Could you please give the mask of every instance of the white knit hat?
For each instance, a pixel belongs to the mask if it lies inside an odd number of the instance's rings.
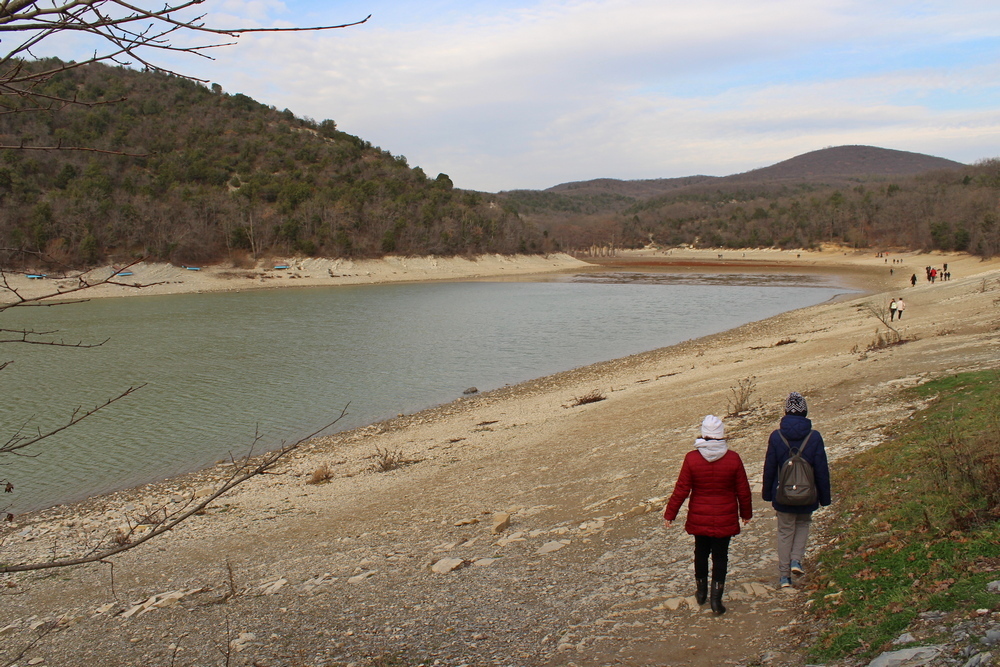
[[[719,418],[713,415],[707,415],[702,424],[701,429],[702,437],[712,439],[724,439],[724,433],[725,431],[723,423]]]

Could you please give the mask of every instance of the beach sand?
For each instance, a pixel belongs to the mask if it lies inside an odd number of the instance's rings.
[[[57,620],[58,628],[25,653],[59,665],[130,664],[363,665],[386,655],[403,660],[380,664],[503,665],[720,665],[771,652],[771,665],[804,665],[796,642],[811,629],[802,620],[803,589],[777,589],[773,511],[759,499],[760,470],[767,439],[789,390],[803,393],[833,460],[876,446],[922,406],[904,390],[937,376],[1000,365],[1000,263],[962,255],[890,254],[904,262],[893,266],[872,254],[830,249],[822,252],[708,251],[639,252],[598,260],[603,269],[831,272],[871,292],[784,314],[716,335],[507,387],[353,431],[319,438],[294,453],[272,474],[251,480],[172,533],[114,559],[114,569],[98,564],[52,574],[6,576],[0,630],[6,655],[34,638],[38,621]],[[752,411],[725,419],[730,445],[743,457],[755,490],[755,520],[732,542],[726,616],[715,618],[692,603],[691,539],[681,528],[664,529],[659,515],[704,414],[729,414],[738,382],[753,378]],[[226,474],[226,465],[197,474],[23,517],[5,530],[4,562],[63,553],[162,504],[181,504]],[[881,325],[865,307],[900,295],[907,301],[900,345],[868,351]],[[198,273],[181,284],[199,289],[237,289],[253,280]],[[923,278],[923,267],[948,263],[954,279],[930,285]],[[390,472],[370,471],[385,452],[410,462]],[[324,465],[333,477],[323,484],[306,483]],[[604,400],[577,406],[577,399],[596,391]],[[818,529],[811,544],[819,547],[826,538]],[[493,530],[506,517],[510,526]]]

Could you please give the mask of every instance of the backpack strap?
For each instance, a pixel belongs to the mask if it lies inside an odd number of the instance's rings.
[[[788,448],[790,455],[795,455],[801,453],[810,439],[814,430],[810,430],[806,436],[802,440],[797,448],[793,449],[783,434],[778,430],[778,434],[781,439]]]

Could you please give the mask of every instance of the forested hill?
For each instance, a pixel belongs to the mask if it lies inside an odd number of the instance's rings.
[[[228,94],[215,85],[210,88],[179,77],[94,64],[56,74],[35,91],[52,99],[74,99],[79,103],[38,111],[32,100],[3,99],[19,112],[0,114],[0,144],[7,146],[50,146],[95,148],[119,153],[113,155],[84,151],[7,149],[0,152],[0,246],[8,263],[38,252],[75,266],[140,256],[193,264],[279,253],[370,258],[388,253],[456,255],[548,251],[543,235],[497,203],[495,196],[456,190],[447,174],[428,177],[422,170],[360,138],[339,131],[333,119],[318,122],[261,104],[243,94]],[[51,67],[54,61],[26,62],[26,68]]]
[[[958,250],[989,256],[1000,253],[1000,160],[990,158],[971,166],[932,156],[868,146],[841,146],[810,152],[764,168],[724,177],[694,176],[686,178],[627,181],[603,179],[558,185],[544,191],[516,191],[500,193],[507,205],[570,249],[598,246],[639,247],[649,244],[662,247],[690,244],[706,247],[810,247],[826,242],[858,247]]]

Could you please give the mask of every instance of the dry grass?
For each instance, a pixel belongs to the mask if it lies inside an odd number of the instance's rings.
[[[902,341],[900,334],[895,330],[891,329],[886,331],[882,331],[876,330],[874,339],[868,344],[867,351],[874,351],[886,348],[891,346],[900,344]]]
[[[756,389],[756,380],[755,376],[749,376],[738,381],[737,385],[730,387],[731,397],[729,401],[729,412],[727,416],[732,417],[736,417],[753,409],[753,395]]]
[[[588,393],[578,397],[574,397],[569,407],[574,407],[591,403],[602,401],[606,399],[604,393],[596,389]]]
[[[314,485],[326,482],[333,478],[334,474],[331,468],[326,464],[324,463],[317,467],[306,482],[306,484]]]
[[[411,464],[419,462],[418,460],[406,458],[401,450],[393,450],[376,447],[375,454],[371,455],[372,462],[367,469],[372,472],[387,472]]]

